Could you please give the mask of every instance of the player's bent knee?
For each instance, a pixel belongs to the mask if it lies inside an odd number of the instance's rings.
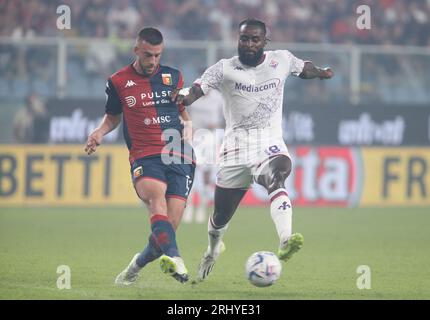
[[[267,170],[256,179],[257,183],[265,187],[269,193],[270,193],[280,188],[284,188],[286,179],[289,175],[291,171],[291,160],[287,156],[281,155],[280,156],[273,158],[267,166]]]
[[[167,205],[165,199],[161,197],[140,197],[141,199],[146,205],[151,215],[157,215],[155,214],[162,215],[167,215]]]

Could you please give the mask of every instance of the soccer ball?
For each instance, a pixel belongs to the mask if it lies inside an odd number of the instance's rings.
[[[248,259],[246,263],[245,268],[246,276],[250,283],[258,287],[266,287],[271,285],[279,278],[281,274],[282,268],[281,264],[278,258],[273,252],[264,251],[260,251],[252,254]]]

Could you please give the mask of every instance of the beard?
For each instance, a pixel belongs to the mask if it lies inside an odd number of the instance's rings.
[[[256,66],[260,60],[264,52],[264,49],[262,48],[257,51],[254,55],[250,55],[246,50],[239,47],[238,49],[238,53],[240,62],[246,65],[252,66]]]
[[[155,65],[152,72],[149,72],[148,67],[145,68],[143,64],[139,61],[139,64],[141,68],[142,72],[144,76],[151,76],[155,69]]]

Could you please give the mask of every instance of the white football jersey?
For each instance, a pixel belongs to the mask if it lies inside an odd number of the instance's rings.
[[[286,79],[290,74],[298,75],[303,71],[304,61],[296,57],[290,52],[286,50],[279,50],[275,51],[265,51],[265,59],[259,66],[252,67],[242,64],[237,56],[227,59],[223,59],[207,69],[201,77],[195,81],[206,95],[211,89],[218,89],[223,95],[225,102],[223,110],[226,123],[224,141],[224,150],[230,148],[225,144],[231,144],[227,141],[235,141],[235,148],[238,149],[237,142],[240,141],[239,149],[256,143],[266,145],[271,139],[282,139],[282,112],[284,87]]]

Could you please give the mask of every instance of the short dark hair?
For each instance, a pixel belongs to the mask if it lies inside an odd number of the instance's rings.
[[[252,18],[249,18],[244,20],[239,23],[239,29],[244,25],[250,26],[254,26],[258,27],[262,29],[265,35],[266,35],[266,24],[260,20]]]
[[[163,37],[161,33],[158,29],[151,27],[146,27],[142,29],[141,29],[139,33],[138,34],[138,40],[143,41],[145,41],[152,45],[158,45],[162,43],[163,41]]]

